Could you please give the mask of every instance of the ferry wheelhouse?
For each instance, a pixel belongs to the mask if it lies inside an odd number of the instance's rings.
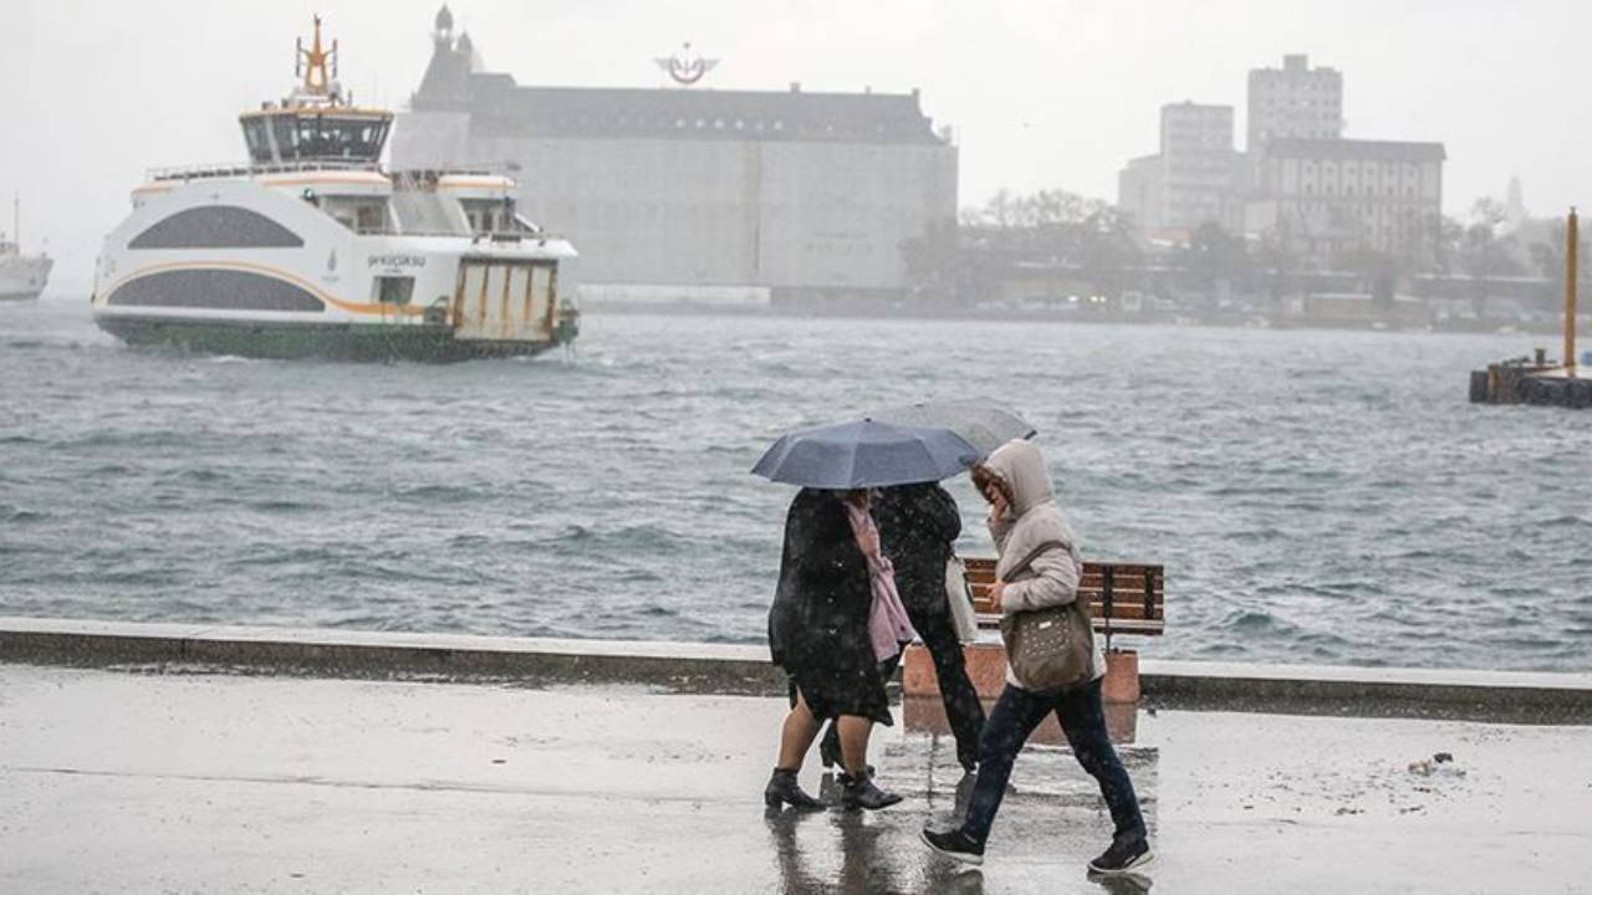
[[[132,195],[133,212],[107,237],[96,271],[92,311],[98,326],[133,345],[170,345],[199,352],[261,357],[448,360],[538,353],[576,338],[578,321],[571,267],[578,255],[569,242],[545,231],[518,213],[516,183],[507,175],[487,170],[384,171],[379,161],[394,117],[387,110],[357,106],[337,83],[337,40],[325,50],[317,18],[311,48],[298,47],[296,76],[304,79],[290,96],[239,116],[250,160],[237,164],[157,170]]]

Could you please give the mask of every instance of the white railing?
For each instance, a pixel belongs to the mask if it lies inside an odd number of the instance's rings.
[[[200,179],[254,176],[252,175],[324,170],[357,171],[380,171],[380,164],[372,161],[332,158],[297,160],[288,162],[270,163],[239,162],[190,166],[154,168],[147,170],[147,179],[151,181],[195,180]]]

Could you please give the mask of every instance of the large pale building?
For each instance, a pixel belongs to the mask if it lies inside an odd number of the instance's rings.
[[[1328,268],[1347,264],[1352,254],[1380,253],[1420,266],[1432,255],[1439,236],[1444,147],[1441,143],[1325,139],[1275,138],[1259,152],[1257,193],[1246,209],[1246,231],[1284,240],[1310,260]]]
[[[898,295],[907,285],[903,245],[957,219],[957,147],[921,111],[919,94],[803,92],[797,84],[778,92],[728,91],[689,87],[627,89],[520,86],[507,74],[478,71],[469,38],[455,35],[447,10],[441,10],[434,36],[434,54],[408,111],[399,114],[391,160],[396,169],[420,169],[447,164],[509,168],[520,184],[521,205],[541,225],[572,238],[582,255],[580,271],[589,296],[613,299],[683,299],[707,302],[800,302]]]

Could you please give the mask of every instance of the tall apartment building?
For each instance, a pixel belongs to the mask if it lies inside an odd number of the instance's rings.
[[[1160,153],[1132,160],[1119,176],[1119,206],[1129,211],[1146,231],[1189,232],[1212,220],[1233,231],[1241,226],[1241,156],[1233,147],[1233,107],[1188,102],[1163,105],[1160,120]]]
[[[1161,110],[1161,151],[1163,182],[1163,224],[1170,228],[1194,229],[1209,221],[1215,221],[1232,230],[1239,226],[1238,154],[1233,148],[1233,108],[1225,105],[1205,105],[1187,102],[1164,105]]]
[[[1342,73],[1329,67],[1309,68],[1306,54],[1283,56],[1283,68],[1258,68],[1250,71],[1248,81],[1246,153],[1255,154],[1272,138],[1339,139],[1343,131],[1342,102]]]

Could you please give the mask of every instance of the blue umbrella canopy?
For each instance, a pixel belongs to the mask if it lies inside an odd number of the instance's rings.
[[[958,473],[984,457],[977,448],[949,429],[906,426],[864,420],[800,430],[784,435],[773,444],[752,469],[753,473],[780,482],[815,488],[844,490],[936,481]]]
[[[867,416],[874,421],[912,426],[946,428],[960,435],[986,456],[1011,439],[1033,437],[1037,430],[1019,415],[1005,406],[983,398],[931,401],[874,411]]]

